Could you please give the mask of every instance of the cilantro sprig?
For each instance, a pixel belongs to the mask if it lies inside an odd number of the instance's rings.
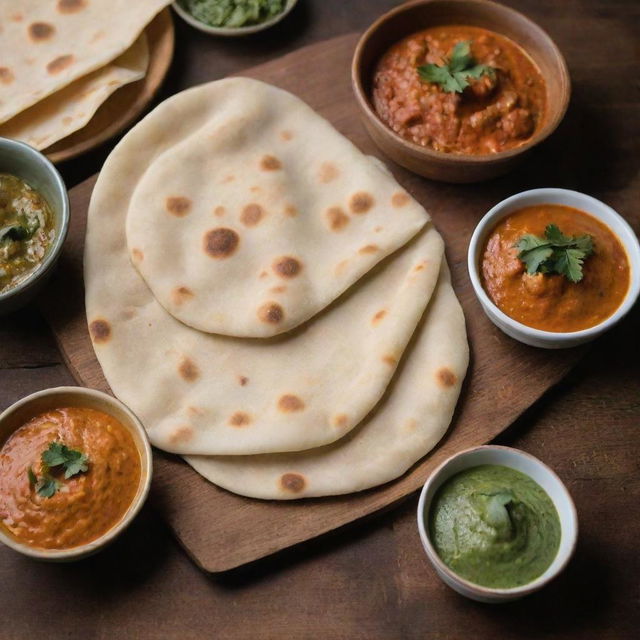
[[[495,75],[495,69],[490,66],[477,63],[471,53],[469,40],[455,45],[448,59],[443,60],[444,65],[429,64],[418,66],[417,70],[421,79],[427,82],[438,84],[447,93],[462,93],[469,84],[469,78],[479,78],[483,75],[488,75],[492,77]]]
[[[41,453],[42,469],[42,476],[38,478],[30,466],[27,471],[29,482],[40,496],[50,498],[61,488],[62,484],[49,473],[50,469],[58,467],[64,467],[64,478],[68,479],[80,473],[87,471],[89,462],[87,455],[77,450],[71,449],[61,443],[53,441],[49,445],[48,449]]]
[[[593,237],[587,234],[580,236],[565,236],[555,224],[549,224],[545,229],[544,238],[530,234],[523,235],[514,246],[519,250],[518,257],[526,266],[527,274],[534,274],[539,273],[564,275],[570,282],[577,283],[583,279],[583,261],[593,253]]]

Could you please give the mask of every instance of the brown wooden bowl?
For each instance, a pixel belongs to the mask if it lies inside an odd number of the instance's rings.
[[[447,182],[464,183],[482,181],[505,173],[522,160],[523,156],[552,133],[557,127],[565,114],[570,96],[570,79],[566,63],[560,51],[548,35],[536,24],[520,13],[508,7],[485,0],[418,0],[399,6],[380,17],[360,38],[352,62],[352,85],[365,127],[373,140],[385,154],[401,166],[426,177]],[[546,82],[547,106],[544,119],[530,139],[518,147],[492,154],[478,155],[447,153],[433,150],[411,142],[401,137],[380,120],[371,102],[373,76],[376,64],[390,47],[406,36],[429,27],[447,24],[469,25],[485,28],[508,37],[522,47],[538,66]]]

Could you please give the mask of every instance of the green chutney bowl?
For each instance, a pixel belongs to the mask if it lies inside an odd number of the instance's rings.
[[[17,285],[0,294],[0,316],[13,311],[28,303],[46,283],[60,255],[68,231],[69,219],[69,203],[67,190],[61,176],[51,162],[42,154],[27,144],[14,140],[0,137],[0,173],[12,174],[23,180],[42,195],[48,203],[54,215],[55,237],[41,263],[32,273]]]

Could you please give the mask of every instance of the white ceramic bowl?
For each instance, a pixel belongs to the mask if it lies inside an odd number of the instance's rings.
[[[417,516],[420,537],[427,556],[441,579],[449,586],[462,595],[481,602],[496,603],[511,601],[537,591],[558,575],[565,567],[573,554],[577,540],[578,526],[577,513],[571,497],[561,480],[550,468],[536,458],[522,451],[507,447],[490,445],[465,450],[449,458],[433,472],[422,489],[418,505]],[[559,549],[554,560],[544,573],[528,584],[513,588],[505,589],[491,588],[475,584],[459,576],[445,565],[438,555],[430,540],[428,522],[428,517],[433,497],[441,485],[452,476],[466,469],[484,464],[505,466],[518,470],[531,478],[543,488],[552,500],[558,513],[561,526],[561,536]]]
[[[100,537],[84,545],[62,550],[33,548],[18,541],[0,527],[0,542],[23,554],[37,559],[58,562],[72,561],[92,555],[113,541],[131,522],[139,512],[147,497],[151,483],[152,471],[152,455],[145,429],[139,420],[123,403],[106,393],[82,387],[58,387],[40,391],[25,397],[9,407],[0,416],[0,447],[17,428],[30,419],[44,412],[61,407],[81,407],[95,409],[108,414],[117,419],[131,434],[141,459],[141,476],[136,494],[122,519]]]
[[[575,191],[556,188],[540,188],[519,193],[504,200],[493,207],[480,221],[476,227],[471,239],[468,251],[468,270],[475,293],[483,309],[492,322],[508,335],[528,345],[546,348],[562,348],[576,346],[592,340],[609,329],[622,319],[636,302],[640,293],[640,247],[637,237],[627,222],[609,206],[591,196]],[[482,286],[479,274],[483,248],[488,234],[502,218],[521,208],[541,204],[554,204],[568,206],[584,211],[601,221],[613,231],[624,247],[630,264],[630,284],[629,289],[622,303],[612,315],[593,327],[578,331],[565,333],[544,331],[527,326],[513,319],[500,310],[491,300]]]
[[[225,27],[213,27],[206,24],[197,19],[187,11],[177,2],[172,2],[172,7],[179,16],[190,25],[203,32],[211,35],[227,37],[232,37],[248,35],[262,31],[276,24],[286,17],[297,3],[298,0],[287,0],[284,10],[270,19],[258,24],[235,28]]]

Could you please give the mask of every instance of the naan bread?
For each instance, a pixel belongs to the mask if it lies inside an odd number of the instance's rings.
[[[2,30],[0,37],[0,124],[74,81],[107,64],[130,47],[146,26],[161,9],[169,4],[171,0],[19,0],[0,0],[0,23]]]
[[[385,483],[398,477],[433,448],[445,433],[451,420],[468,364],[468,348],[463,313],[451,286],[446,263],[442,269],[436,290],[384,398],[367,419],[343,438],[330,445],[303,452],[252,456],[186,456],[187,460],[199,473],[212,482],[233,492],[250,497],[269,499],[289,499],[335,495],[359,491]]]
[[[148,66],[149,54],[146,36],[143,32],[133,45],[123,54],[107,65],[77,80],[60,90],[23,111],[6,122],[0,125],[0,136],[20,140],[37,149],[45,149],[59,140],[84,127],[107,98],[120,87],[143,78]]]
[[[383,262],[322,313],[294,331],[271,339],[239,339],[201,332],[178,321],[160,305],[130,261],[125,238],[125,218],[133,196],[147,169],[168,150],[205,128],[210,117],[201,104],[207,93],[195,88],[166,101],[127,134],[110,155],[101,172],[90,203],[85,251],[85,278],[87,318],[96,354],[113,392],[141,418],[154,445],[173,452],[196,454],[242,454],[301,450],[326,444],[342,437],[368,413],[382,396],[427,304],[436,282],[443,250],[442,240],[429,222],[412,243]],[[390,233],[397,219],[390,213],[384,228]],[[360,155],[353,162],[370,165],[370,159]]]
[[[162,118],[167,129],[190,114],[197,113],[200,125],[189,130],[184,137],[172,136],[173,144],[167,147],[163,136],[147,137],[145,145],[164,146],[136,185],[128,211],[126,233],[131,258],[157,299],[175,318],[202,331],[242,337],[269,337],[292,329],[322,310],[375,265],[414,236],[429,219],[424,209],[399,186],[389,172],[367,159],[353,145],[300,99],[275,87],[248,78],[233,78],[207,84],[173,97],[167,110],[150,115],[147,125]]]

